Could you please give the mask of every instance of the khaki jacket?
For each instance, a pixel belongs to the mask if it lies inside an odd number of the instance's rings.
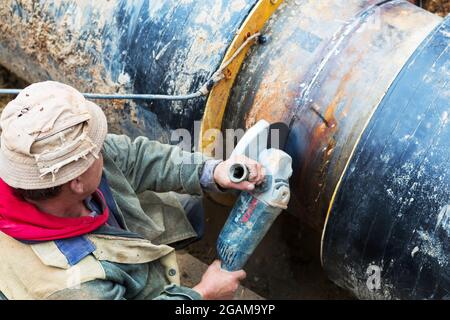
[[[185,214],[181,205],[172,192],[203,195],[199,179],[204,163],[208,158],[199,153],[182,152],[179,148],[140,137],[132,141],[128,137],[109,134],[106,139],[103,147],[104,163],[104,174],[108,181],[118,212],[118,219],[125,226],[125,230],[113,228],[102,228],[82,237],[80,246],[88,248],[75,265],[53,241],[28,244],[16,240],[0,232],[0,296],[9,299],[199,299],[200,295],[191,289],[179,286],[179,273],[174,249],[165,244],[187,239],[196,235]]]

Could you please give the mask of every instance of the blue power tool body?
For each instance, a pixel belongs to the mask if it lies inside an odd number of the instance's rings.
[[[235,271],[243,268],[245,264],[282,210],[287,208],[290,196],[289,179],[292,174],[292,161],[290,156],[283,151],[275,148],[267,148],[267,140],[270,125],[265,120],[261,120],[246,133],[238,143],[231,156],[242,154],[259,162],[265,168],[265,181],[251,192],[241,192],[218,238],[217,249],[222,268],[229,271]],[[231,180],[237,183],[248,178],[248,171],[242,163],[231,167],[229,174]]]

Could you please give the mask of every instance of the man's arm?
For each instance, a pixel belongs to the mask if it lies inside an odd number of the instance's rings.
[[[180,193],[185,193],[202,195],[202,187],[200,183],[200,178],[205,163],[209,158],[200,153],[192,153],[183,151],[178,147],[160,143],[156,141],[152,141],[144,137],[138,137],[133,141],[128,137],[124,135],[120,135],[108,134],[104,144],[104,153],[111,158],[124,174],[128,181],[132,186],[137,194],[146,190],[152,190],[158,192],[174,191]]]
[[[202,190],[217,192],[222,192],[227,189],[233,189],[250,191],[264,180],[264,170],[259,163],[244,156],[236,156],[225,161],[215,160],[198,152],[194,153],[182,151],[179,147],[152,141],[145,137],[138,137],[132,142],[130,138],[124,135],[108,134],[104,144],[105,155],[113,160],[123,173],[136,192],[139,193],[149,189],[158,192],[176,191],[174,192],[202,195]],[[229,167],[237,162],[247,165],[250,173],[248,181],[243,181],[237,184],[232,182],[228,176]]]
[[[83,283],[78,288],[65,289],[57,292],[46,298],[49,300],[125,300],[126,289],[121,284],[106,280],[94,280]],[[169,285],[164,288],[160,295],[154,298],[156,300],[198,300],[202,299],[201,295],[197,292],[189,288],[175,285]]]
[[[173,284],[165,286],[159,296],[152,298],[156,300],[189,300],[232,299],[241,281],[245,279],[246,275],[245,271],[241,270],[231,272],[221,269],[219,260],[215,260],[208,268],[203,275],[201,280],[194,288],[190,288]],[[60,300],[66,300],[70,299],[77,300],[125,300],[126,288],[122,285],[113,281],[103,280],[93,280],[81,284],[78,288],[72,289],[64,289],[53,294],[47,299]]]

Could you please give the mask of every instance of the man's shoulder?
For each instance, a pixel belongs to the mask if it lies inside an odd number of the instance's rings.
[[[103,151],[104,155],[108,156],[113,159],[114,159],[123,155],[124,151],[129,148],[132,143],[130,138],[129,137],[125,135],[121,135],[110,133],[108,133],[105,138],[103,146]]]
[[[131,143],[131,139],[127,135],[121,134],[108,133],[105,138],[105,144],[124,143]]]
[[[132,138],[127,135],[123,134],[119,134],[109,133],[106,136],[104,143],[104,148],[113,148],[118,149],[125,148],[129,148],[133,145],[140,145],[145,144],[148,142],[156,142],[158,141],[152,140],[144,136],[139,136],[132,139]]]

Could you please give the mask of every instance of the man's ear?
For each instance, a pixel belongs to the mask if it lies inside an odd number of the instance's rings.
[[[68,185],[71,191],[76,194],[83,194],[84,190],[84,185],[82,181],[83,180],[79,178],[81,177],[77,177],[69,182]]]

